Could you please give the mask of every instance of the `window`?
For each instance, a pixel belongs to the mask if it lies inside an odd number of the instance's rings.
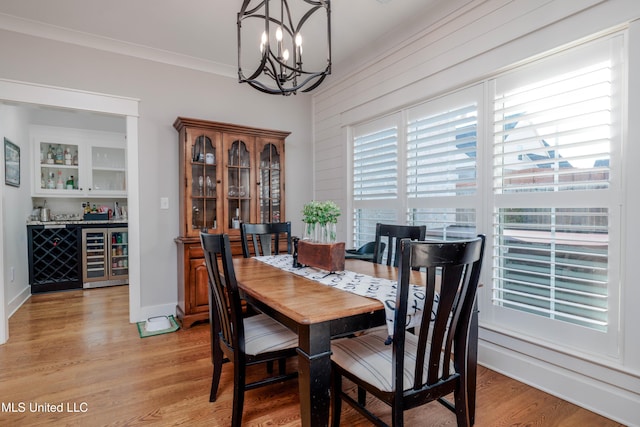
[[[617,271],[617,261],[611,254],[619,222],[618,207],[621,203],[614,176],[618,175],[620,143],[619,121],[621,84],[619,73],[620,42],[619,37],[593,43],[546,59],[496,78],[491,83],[494,89],[493,176],[494,210],[493,219],[494,249],[492,301],[494,306],[552,320],[554,325],[572,324],[597,332],[615,332],[617,312],[615,297],[617,291],[611,273]],[[528,332],[536,334],[544,321]]]
[[[356,127],[353,134],[353,147],[352,180],[353,202],[354,246],[358,247],[375,239],[376,222],[393,223],[398,220],[398,209],[389,209],[398,199],[398,178],[399,174],[398,165],[398,130],[397,117],[392,116]]]
[[[487,282],[479,300],[483,323],[562,346],[616,357],[618,336],[622,189],[621,183],[622,153],[623,35],[615,34],[520,66],[471,87],[433,99],[390,116],[353,128],[353,204],[354,246],[374,239],[376,221],[427,226],[427,238],[454,239],[474,237],[479,230],[490,237],[485,258],[489,260],[483,274]]]

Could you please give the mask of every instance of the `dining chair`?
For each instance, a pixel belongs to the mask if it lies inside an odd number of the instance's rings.
[[[425,240],[426,226],[414,226],[376,223],[375,243],[373,259],[373,263],[383,264],[383,258],[384,246],[381,245],[385,242],[388,249],[387,252],[385,264],[388,265],[398,266],[400,240],[406,238],[413,240]]]
[[[291,227],[291,222],[282,222],[278,223],[241,223],[241,236],[243,256],[246,258],[253,256],[266,256],[280,253],[281,238],[285,239],[287,248],[287,253],[291,253],[292,248]],[[248,246],[251,241],[252,245]]]
[[[345,259],[357,259],[369,261],[373,261],[375,244],[375,240],[364,244],[357,249],[347,249],[345,252]],[[386,245],[385,243],[380,243],[381,247],[379,252],[384,252]]]
[[[298,339],[297,335],[275,320],[263,313],[248,317],[243,316],[239,291],[234,270],[229,239],[227,234],[211,234],[201,233],[200,238],[209,278],[209,307],[211,331],[211,341],[213,365],[213,372],[210,396],[210,401],[215,403],[221,375],[223,360],[225,356],[232,362],[234,373],[234,384],[232,418],[232,427],[240,427],[242,418],[245,391],[287,380],[297,377],[297,372],[287,373],[282,363],[278,373],[247,384],[246,371],[248,366],[281,360],[297,355]]]
[[[278,223],[241,223],[241,241],[243,257],[248,259],[252,256],[269,256],[273,254],[280,255],[281,238],[285,239],[287,248],[287,253],[292,253],[291,222],[280,222]],[[259,311],[242,300],[242,307],[245,317],[254,315]],[[273,369],[273,364],[270,360],[267,364],[267,372],[271,373]],[[285,360],[280,360],[281,367]]]
[[[437,400],[455,413],[458,426],[470,426],[469,393],[467,385],[468,351],[471,317],[473,312],[486,238],[480,235],[472,240],[449,242],[420,242],[402,239],[400,245],[400,260],[392,342],[387,346],[388,330],[384,329],[351,338],[342,338],[332,342],[332,418],[334,427],[340,425],[341,401],[346,401],[377,426],[388,426],[384,421],[366,408],[362,392],[369,393],[391,407],[392,426],[403,427],[404,411]],[[425,296],[421,327],[416,336],[405,331],[411,271],[417,267],[426,269],[424,274]],[[358,391],[357,399],[353,397],[354,392],[347,392],[342,389],[342,377],[356,384]],[[453,403],[443,398],[453,392]]]

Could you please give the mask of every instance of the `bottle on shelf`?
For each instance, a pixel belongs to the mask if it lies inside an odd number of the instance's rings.
[[[78,153],[76,149],[72,158],[72,164],[74,165],[78,165]]]
[[[58,175],[58,176],[56,184],[56,189],[64,189],[64,184],[62,178],[62,173],[59,169],[57,173]]]
[[[66,182],[66,189],[69,190],[73,190],[75,187],[74,178],[71,174]]]
[[[67,165],[71,165],[72,163],[72,159],[71,154],[67,146],[64,151],[64,164]]]
[[[49,147],[47,153],[47,158],[46,163],[49,164],[54,164],[54,160],[55,156],[54,150],[52,145],[49,145]]]
[[[47,189],[55,189],[56,184],[55,183],[55,176],[53,172],[51,172],[48,177],[47,184]]]
[[[55,156],[55,164],[62,165],[60,164],[64,164],[64,157],[63,150],[61,146],[62,145],[58,145]]]

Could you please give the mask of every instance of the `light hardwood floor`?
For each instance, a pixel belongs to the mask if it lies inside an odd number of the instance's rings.
[[[34,295],[9,320],[10,336],[8,343],[0,346],[0,426],[66,425],[71,426],[230,426],[232,383],[231,365],[225,363],[217,403],[208,402],[211,372],[209,328],[207,323],[173,333],[140,339],[135,324],[128,324],[128,290],[126,286]],[[620,426],[614,422],[487,369],[480,368],[478,378],[478,401],[476,426],[577,426]],[[295,381],[247,392],[243,419],[246,426],[299,426],[298,388]],[[454,415],[436,403],[410,411],[406,416],[406,425],[436,426],[455,425]],[[342,418],[344,426],[369,426],[354,410],[344,407]],[[256,367],[251,375],[264,373],[264,367]],[[46,412],[36,405],[49,405]],[[290,368],[295,370],[295,361],[290,361]],[[51,412],[61,407],[64,412]]]

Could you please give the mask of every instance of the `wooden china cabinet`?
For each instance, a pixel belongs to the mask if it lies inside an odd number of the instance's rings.
[[[175,240],[178,246],[178,297],[177,316],[184,327],[190,327],[194,322],[208,319],[208,276],[199,238],[200,231],[211,233],[228,233],[231,242],[233,254],[238,257],[242,255],[239,224],[243,222],[285,222],[284,145],[289,132],[255,128],[225,123],[178,117],[173,124],[179,134],[179,164],[180,234]]]

